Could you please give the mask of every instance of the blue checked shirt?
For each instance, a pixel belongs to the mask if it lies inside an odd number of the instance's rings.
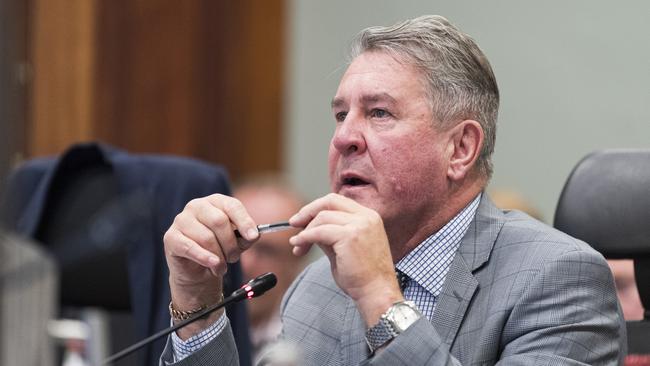
[[[173,354],[176,362],[179,361],[197,351],[221,333],[228,323],[228,319],[225,313],[214,323],[209,327],[201,332],[184,341],[179,338],[175,332],[172,333]]]
[[[470,223],[473,219],[481,197],[481,193],[441,229],[426,239],[397,263],[396,268],[406,274],[409,278],[404,289],[404,298],[414,301],[424,316],[431,320],[435,308],[436,300],[440,293],[446,276],[462,238],[465,234]],[[173,349],[175,360],[179,361],[193,353],[218,336],[226,326],[228,321],[226,316],[222,315],[215,323],[200,333],[190,338],[186,341],[182,341],[174,332],[172,336]]]
[[[408,276],[408,280],[404,288],[404,298],[414,301],[420,311],[431,321],[437,298],[441,292],[443,284],[453,259],[463,237],[473,219],[480,200],[481,193],[441,229],[426,239],[397,263],[396,268]]]

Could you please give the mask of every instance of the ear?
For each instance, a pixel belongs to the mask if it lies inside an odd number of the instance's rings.
[[[464,179],[472,170],[480,154],[484,139],[484,134],[482,128],[478,122],[473,120],[465,120],[451,128],[448,148],[450,152],[448,169],[447,174],[448,178],[454,181],[458,181]]]

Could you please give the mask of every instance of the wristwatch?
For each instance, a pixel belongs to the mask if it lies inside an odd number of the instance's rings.
[[[413,301],[401,301],[393,304],[381,317],[378,323],[366,331],[366,341],[372,353],[386,343],[391,340],[404,331],[423,316]]]

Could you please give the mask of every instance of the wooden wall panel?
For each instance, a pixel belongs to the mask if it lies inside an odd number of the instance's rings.
[[[97,134],[104,139],[134,151],[150,151],[167,152],[188,155],[195,155],[191,145],[192,132],[200,118],[200,106],[196,97],[201,91],[196,81],[200,68],[194,66],[197,60],[200,43],[197,20],[200,15],[200,2],[138,1],[123,0],[102,3],[102,24],[99,44],[105,45],[97,51],[99,55],[97,76],[98,110],[96,118],[99,130]]]
[[[227,23],[223,23],[220,29],[209,25],[204,33],[212,35],[210,42],[216,43],[205,59],[210,63],[224,65],[214,70],[205,81],[211,84],[225,83],[228,87],[223,90],[211,89],[215,95],[205,94],[208,99],[205,103],[211,109],[208,114],[218,116],[225,112],[226,125],[216,124],[219,130],[215,131],[214,139],[224,135],[234,137],[236,144],[226,145],[205,144],[213,148],[206,153],[214,158],[228,155],[237,160],[239,166],[232,169],[235,174],[240,173],[244,169],[252,170],[281,169],[282,144],[282,130],[280,120],[283,114],[284,88],[283,57],[276,57],[284,54],[284,9],[281,3],[276,1],[264,2],[241,2],[235,9],[224,9],[236,15]],[[216,52],[220,45],[229,52],[224,53]],[[236,70],[232,74],[227,70]],[[224,38],[218,42],[219,36]]]
[[[234,177],[249,173],[281,169],[284,44],[284,0],[226,2],[206,0],[187,1],[155,0],[113,0],[95,1],[33,0],[41,4],[41,17],[54,17],[38,27],[34,60],[41,70],[59,72],[63,75],[40,79],[39,104],[35,105],[33,142],[35,154],[58,150],[79,139],[100,139],[131,151],[169,153],[195,157],[224,164]],[[48,42],[58,42],[70,52],[79,52],[70,64],[44,64],[45,56],[57,52]],[[66,85],[70,88],[60,94],[56,85]],[[61,129],[65,125],[77,132],[69,133]],[[85,18],[72,27],[77,18]]]
[[[31,123],[28,129],[27,151],[30,156],[51,154],[59,152],[73,141],[81,141],[93,138],[93,90],[94,60],[95,2],[84,0],[54,1],[48,0],[33,0],[31,24],[31,50],[33,70],[31,117]]]

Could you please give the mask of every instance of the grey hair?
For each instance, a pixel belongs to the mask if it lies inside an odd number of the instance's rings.
[[[476,120],[481,126],[485,135],[484,142],[476,166],[484,176],[489,180],[493,169],[491,158],[494,149],[499,101],[499,92],[494,74],[486,57],[473,39],[453,25],[445,17],[434,15],[426,15],[389,26],[370,27],[361,31],[351,44],[350,60],[367,51],[382,51],[390,54],[397,59],[405,61],[420,70],[425,76],[435,118],[440,122],[440,128],[449,127],[460,121],[468,119]]]

